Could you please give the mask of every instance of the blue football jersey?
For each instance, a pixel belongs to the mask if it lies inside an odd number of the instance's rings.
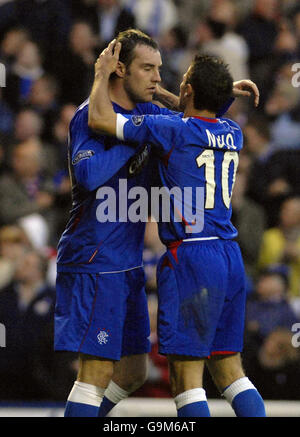
[[[161,239],[165,244],[174,241],[193,238],[214,238],[231,239],[237,237],[237,231],[231,222],[232,209],[231,204],[231,199],[239,157],[239,153],[243,145],[243,137],[240,127],[235,122],[225,118],[210,119],[199,117],[191,117],[185,118],[181,115],[157,115],[129,116],[118,114],[117,119],[117,137],[124,141],[132,141],[137,144],[149,143],[154,146],[160,158],[159,163],[159,170],[162,186],[168,196],[153,199],[154,192],[151,188],[152,203],[156,204],[159,199],[159,231]]]
[[[142,144],[137,148],[132,147],[117,139],[97,134],[88,127],[88,99],[77,110],[70,124],[68,154],[69,152],[69,170],[72,186],[72,207],[70,213],[70,218],[58,244],[57,272],[83,272],[95,273],[125,270],[142,265],[142,259],[145,222],[133,223],[126,218],[126,211],[120,211],[118,207],[120,199],[128,198],[128,193],[132,187],[139,186],[147,189],[149,179],[147,163],[149,159],[150,147],[147,142]],[[133,111],[127,111],[115,104],[115,111],[138,116],[145,113],[149,114],[170,113],[167,109],[163,109],[151,103],[143,103],[137,105]],[[110,203],[105,204],[116,215],[103,222],[104,212],[103,205],[110,194]],[[129,208],[134,199],[127,199],[127,207]]]

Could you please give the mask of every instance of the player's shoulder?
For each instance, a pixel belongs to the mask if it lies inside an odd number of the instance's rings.
[[[239,124],[233,120],[228,118],[222,118],[224,117],[220,118],[219,117],[219,122],[224,124],[226,125],[235,131],[242,133],[242,132],[241,128]]]
[[[79,105],[75,111],[75,112],[71,121],[71,125],[73,123],[81,117],[87,114],[88,114],[89,103],[89,99],[86,99],[80,106]]]
[[[140,114],[146,114],[144,115],[150,114],[155,115],[160,113],[160,109],[162,109],[157,105],[151,102],[145,102],[143,103],[138,103],[136,108]]]
[[[167,115],[165,116],[171,115],[169,116],[176,115],[183,115],[177,111],[173,111],[165,107],[162,107],[155,103],[151,102],[146,102],[144,103],[139,103],[137,106],[138,111],[140,114],[151,115]]]

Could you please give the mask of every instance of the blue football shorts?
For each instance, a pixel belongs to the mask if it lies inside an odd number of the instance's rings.
[[[219,240],[209,240],[211,241],[179,242],[171,245],[159,261],[157,272],[158,293],[159,299],[158,322],[159,352],[163,354],[174,354],[205,358],[217,354],[230,354],[242,351],[243,345],[246,294],[244,265],[239,247],[235,241]]]
[[[96,274],[82,273],[58,273],[56,283],[56,296],[54,349],[77,352],[114,360],[119,360],[123,356],[148,353],[150,349],[149,337],[150,333],[147,299],[145,291],[145,276],[143,268],[139,267],[131,270],[115,273]]]

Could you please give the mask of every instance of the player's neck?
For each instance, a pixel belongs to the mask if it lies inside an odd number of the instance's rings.
[[[184,115],[186,117],[195,117],[208,118],[212,118],[212,119],[216,118],[216,113],[206,110],[198,110],[193,107],[189,108],[186,108]]]
[[[184,117],[188,118],[189,117],[193,117],[212,118],[212,119],[216,118],[216,113],[213,112],[206,109],[202,109],[200,110],[195,108],[192,96],[186,100],[184,110]]]
[[[131,100],[124,88],[122,83],[118,80],[114,80],[109,82],[109,93],[111,101],[115,103],[124,109],[129,110],[135,109],[136,103]]]

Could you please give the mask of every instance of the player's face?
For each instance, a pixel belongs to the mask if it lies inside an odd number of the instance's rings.
[[[124,79],[124,87],[131,100],[136,103],[143,102],[151,102],[155,93],[157,84],[161,81],[160,72],[160,68],[162,64],[161,57],[159,51],[145,45],[139,45],[135,47],[135,56],[131,63],[127,69]]]

